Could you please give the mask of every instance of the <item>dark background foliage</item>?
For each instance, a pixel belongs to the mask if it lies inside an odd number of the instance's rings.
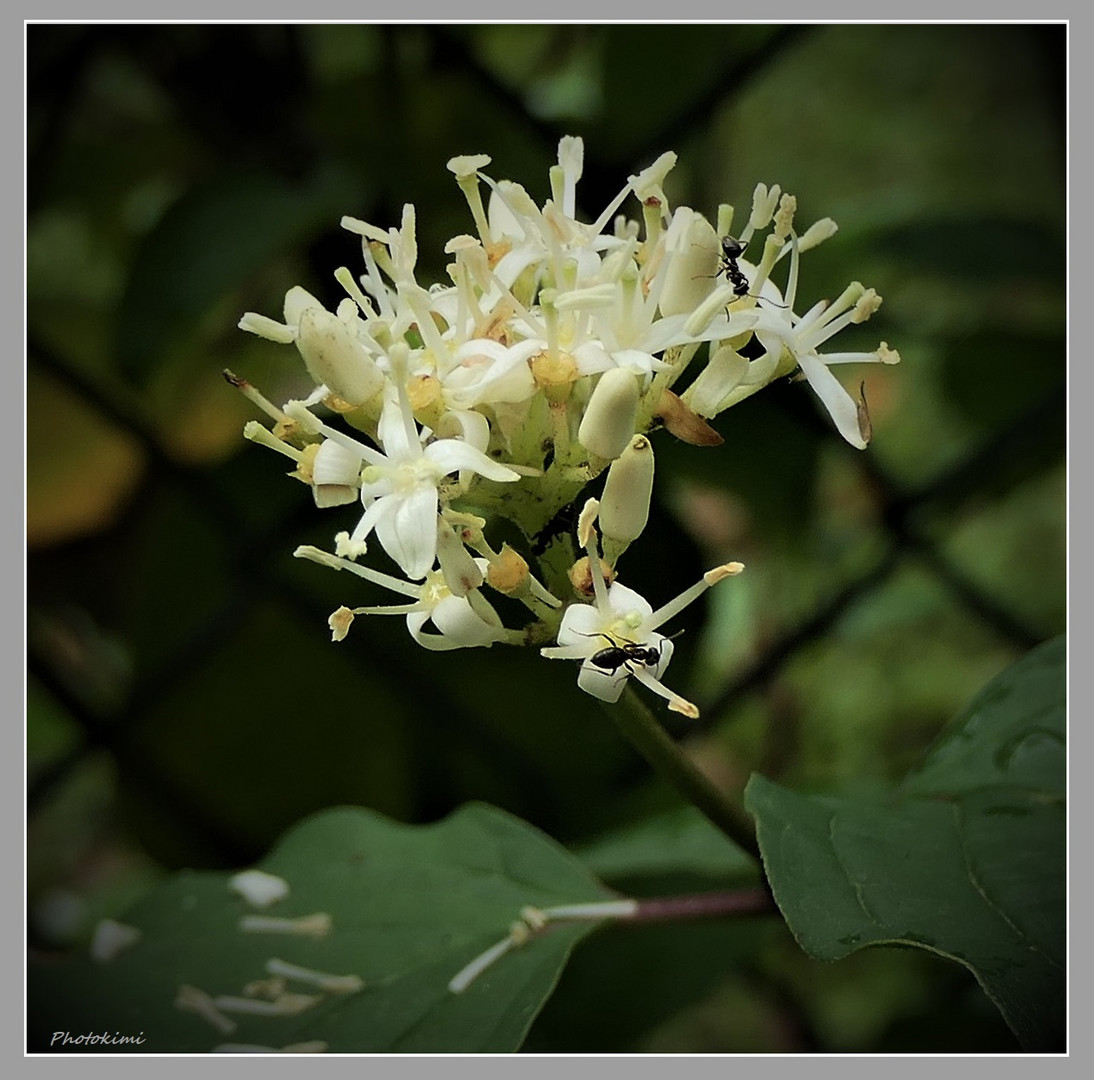
[[[445,160],[458,153],[490,153],[492,175],[519,180],[541,202],[560,134],[582,134],[587,148],[580,207],[591,220],[632,174],[668,148],[680,155],[668,194],[713,216],[720,201],[746,208],[757,180],[797,194],[801,225],[832,215],[841,232],[804,260],[803,298],[833,297],[853,278],[878,288],[886,303],[848,348],[888,343],[903,354],[900,367],[851,371],[870,401],[876,439],[864,454],[841,443],[803,385],[777,384],[718,418],[725,445],[712,451],[658,439],[658,503],[649,531],[627,559],[627,580],[658,603],[714,562],[740,558],[749,568],[687,620],[670,681],[704,708],[695,728],[668,721],[712,775],[733,786],[755,769],[801,791],[864,789],[900,777],[983,682],[1065,624],[1065,26],[1059,25],[352,25],[107,25],[27,27],[28,878],[31,946],[38,954],[73,946],[171,868],[246,865],[302,815],[340,802],[372,807],[405,822],[433,821],[470,798],[496,803],[572,845],[673,801],[558,664],[500,649],[428,656],[412,645],[400,620],[360,619],[346,643],[331,645],[325,619],[334,606],[370,602],[338,576],[290,558],[302,541],[327,546],[353,510],[317,512],[280,462],[241,439],[251,409],[219,377],[230,366],[279,401],[306,387],[296,355],[234,328],[245,309],[278,316],[286,288],[299,283],[334,306],[336,266],[359,266],[357,240],[337,227],[342,213],[395,225],[405,201],[417,206],[421,281],[440,278],[445,240],[470,224]],[[922,953],[871,949],[829,966],[807,960],[782,929],[699,924],[603,934],[579,950],[528,1044],[546,1051],[1013,1050],[1014,1040],[965,971]]]

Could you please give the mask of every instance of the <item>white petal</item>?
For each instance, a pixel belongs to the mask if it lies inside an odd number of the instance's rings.
[[[359,492],[356,486],[328,484],[317,484],[312,487],[315,506],[322,509],[343,505],[347,505],[357,501]]]
[[[649,378],[654,371],[663,369],[666,365],[648,352],[637,349],[622,349],[613,352],[612,357],[617,365],[630,371],[634,374]]]
[[[542,647],[539,652],[543,657],[551,659],[578,660],[586,658],[590,653],[589,645],[583,639],[580,644]]]
[[[600,635],[602,615],[594,605],[576,603],[569,606],[564,613],[557,635],[557,641],[560,646],[584,646],[584,651],[581,655],[589,655],[607,644]]]
[[[580,670],[578,680],[579,688],[602,701],[614,704],[621,695],[630,673],[622,665],[613,672],[609,672],[592,664],[590,660],[585,660]]]
[[[437,489],[429,486],[422,486],[407,495],[392,495],[384,497],[376,505],[387,504],[377,516],[375,526],[377,535],[388,554],[396,561],[410,580],[421,580],[433,566],[436,556],[436,521],[438,509]]]
[[[388,458],[394,461],[404,461],[421,455],[421,446],[416,424],[404,415],[401,402],[395,394],[391,393],[386,398],[378,424],[378,438]]]
[[[312,465],[312,479],[317,486],[330,484],[356,487],[362,467],[362,457],[353,449],[328,439],[319,446]]]
[[[575,361],[580,375],[597,374],[616,366],[610,354],[599,341],[586,341],[576,347],[571,351],[571,355]]]
[[[644,620],[654,613],[652,607],[639,593],[617,582],[610,586],[608,593],[608,601],[613,614],[617,617],[635,614]]]
[[[820,398],[834,421],[841,435],[852,445],[863,450],[868,445],[860,431],[857,405],[846,390],[816,354],[804,354],[796,357],[810,385]]]
[[[384,515],[392,512],[393,508],[390,501],[391,496],[377,499],[366,506],[365,511],[348,540],[353,543],[359,543],[367,538]]]
[[[451,409],[447,415],[456,420],[460,427],[462,441],[481,451],[485,452],[489,442],[490,433],[489,422],[484,415],[472,409]]]
[[[432,617],[435,626],[448,638],[459,645],[467,647],[480,646],[489,646],[499,639],[499,628],[490,626],[479,617],[465,598],[454,596],[449,596],[442,599],[433,610]]]
[[[454,439],[445,439],[429,444],[425,449],[425,456],[446,475],[457,471],[466,469],[477,473],[489,479],[499,481],[516,481],[520,479],[519,474],[505,466],[494,461],[480,450],[463,441]]]
[[[431,651],[447,651],[462,647],[448,638],[441,634],[426,633],[421,630],[430,617],[430,613],[426,611],[418,611],[407,615],[407,625],[412,638],[421,646]]]

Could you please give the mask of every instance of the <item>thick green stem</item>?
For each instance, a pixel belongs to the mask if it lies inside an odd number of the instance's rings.
[[[759,861],[760,855],[753,822],[747,813],[709,780],[692,762],[662,727],[651,711],[629,685],[618,703],[604,707],[623,734],[652,766],[729,838]]]

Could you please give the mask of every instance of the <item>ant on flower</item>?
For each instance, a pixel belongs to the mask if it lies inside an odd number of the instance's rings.
[[[785,308],[786,304],[780,304],[766,297],[753,295],[749,292],[750,284],[744,273],[738,265],[737,260],[742,256],[748,245],[748,241],[743,242],[729,234],[721,238],[721,259],[719,267],[715,275],[724,274],[728,282],[732,284],[734,293],[737,299],[752,298],[758,300],[764,300],[774,306]]]
[[[646,667],[655,667],[661,662],[664,643],[680,635],[684,631],[680,631],[670,637],[662,637],[657,646],[644,645],[621,638],[622,644],[616,644],[616,639],[605,633],[584,636],[600,636],[612,643],[594,653],[589,659],[591,663],[609,673],[614,673],[621,665],[631,674],[636,673],[632,664],[640,664]]]

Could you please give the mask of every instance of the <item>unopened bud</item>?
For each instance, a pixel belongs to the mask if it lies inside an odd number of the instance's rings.
[[[635,430],[639,393],[636,377],[625,368],[617,367],[604,372],[593,391],[578,431],[578,438],[582,445],[594,455],[611,460],[619,456],[630,442]]]
[[[311,308],[319,308],[323,306],[318,299],[301,286],[294,286],[288,290],[285,297],[283,309],[286,324],[297,325],[304,312]]]
[[[681,237],[666,274],[665,282],[659,303],[660,311],[666,316],[692,312],[712,291],[719,272],[719,238],[712,225],[702,215],[694,214],[688,227]]]
[[[635,435],[623,452],[610,467],[601,498],[599,515],[602,533],[605,538],[629,544],[642,533],[647,523],[654,478],[654,456],[652,444],[644,435]]]
[[[309,372],[317,383],[325,385],[341,399],[351,405],[361,405],[373,398],[382,389],[384,377],[373,360],[343,321],[321,307],[310,307],[300,314],[297,345]]]

